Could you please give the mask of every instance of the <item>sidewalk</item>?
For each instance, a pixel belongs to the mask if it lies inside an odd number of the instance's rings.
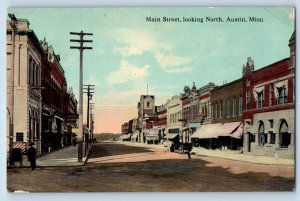
[[[83,144],[83,155],[82,162],[78,162],[78,145],[74,146],[69,146],[56,151],[37,158],[36,163],[37,167],[56,167],[81,166],[85,164],[89,151],[89,149],[87,149],[86,154],[85,156],[85,144]],[[26,155],[24,155],[23,158],[23,167],[30,167],[30,164],[28,160]],[[16,166],[9,166],[12,167],[18,167],[20,163],[16,162]]]
[[[193,148],[191,153],[201,157],[209,157],[220,158],[238,161],[246,162],[255,164],[272,165],[279,165],[294,166],[295,161],[292,159],[279,158],[262,156],[256,156],[244,154],[242,154],[238,151],[229,150],[225,151],[219,150],[208,150],[204,148],[194,147]],[[153,144],[149,145],[144,143],[121,142],[120,142],[118,142],[131,146],[146,147],[166,149],[162,144],[158,144],[158,145]]]

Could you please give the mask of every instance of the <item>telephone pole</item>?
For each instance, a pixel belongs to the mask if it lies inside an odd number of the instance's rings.
[[[94,136],[94,116],[93,109],[96,109],[94,108],[95,104],[94,103],[90,103],[90,111],[91,109],[90,114],[90,119],[91,121],[90,126],[91,134],[90,132],[91,136],[91,138],[93,142]]]
[[[92,49],[92,47],[84,47],[84,43],[91,43],[94,41],[90,40],[85,40],[82,38],[86,35],[94,35],[91,33],[85,33],[82,31],[80,32],[70,32],[71,35],[77,35],[79,36],[79,40],[77,39],[71,39],[70,42],[78,42],[79,44],[79,46],[70,46],[71,49],[78,49],[80,53],[80,61],[79,86],[79,117],[78,136],[78,162],[82,162],[83,152],[83,65],[82,67],[83,61],[83,51],[87,49]]]
[[[82,92],[87,94],[88,101],[87,106],[87,127],[90,128],[89,113],[90,100],[92,100],[92,98],[94,91],[93,92],[94,88],[92,88],[96,86],[94,85],[89,84],[87,85],[83,85],[87,88],[82,88],[87,91]]]
[[[96,85],[87,84],[89,85],[83,85],[87,88],[82,88],[87,91],[82,92],[87,94],[87,100],[88,98],[87,105],[87,123],[88,133],[89,131],[88,135],[85,136],[85,156],[86,154],[87,148],[89,144],[88,142],[91,138],[90,121],[90,114],[89,116],[90,110],[90,101],[92,98],[94,91],[93,93],[94,88],[92,88]]]

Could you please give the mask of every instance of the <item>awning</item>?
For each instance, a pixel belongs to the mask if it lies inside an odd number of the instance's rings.
[[[197,129],[193,134],[191,137],[192,138],[197,138],[201,139],[210,138],[217,138],[221,136],[227,136],[235,138],[240,138],[242,134],[243,130],[241,123],[242,122],[231,122],[229,123],[224,123],[212,124],[202,125],[202,127]]]
[[[240,139],[243,133],[243,127],[241,123],[238,128],[232,133],[231,137],[238,139]]]
[[[232,133],[237,130],[238,126],[242,123],[240,122],[231,122],[229,123],[224,123],[219,125],[218,130],[215,130],[215,135],[218,136],[232,136]]]
[[[205,124],[207,125],[202,125],[201,127],[196,129],[196,130],[191,136],[191,138],[197,138],[201,139],[206,138],[216,138],[218,137],[214,135],[214,130],[216,130],[218,126],[218,124]]]
[[[123,140],[127,140],[130,139],[131,135],[132,134],[123,134],[122,137]]]
[[[180,134],[177,133],[167,133],[167,135],[162,138],[169,139],[173,139]]]

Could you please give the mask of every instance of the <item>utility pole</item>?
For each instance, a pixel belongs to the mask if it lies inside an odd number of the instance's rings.
[[[91,109],[90,114],[91,123],[90,124],[91,136],[92,142],[94,137],[94,135],[93,137],[94,131],[94,117],[93,110],[95,105],[93,104],[95,103],[90,103],[90,111]]]
[[[85,42],[90,43],[94,42],[91,40],[83,40],[84,35],[94,35],[91,33],[85,33],[82,31],[78,33],[76,32],[70,32],[71,35],[77,35],[80,37],[79,40],[71,39],[70,42],[78,42],[79,44],[79,46],[70,46],[71,49],[78,49],[80,53],[80,70],[79,77],[80,75],[79,88],[79,117],[78,136],[78,162],[82,162],[82,160],[83,152],[82,154],[83,148],[83,65],[82,67],[83,61],[83,50],[88,49],[92,49],[92,47],[85,47],[83,46]]]
[[[90,128],[90,122],[89,117],[90,119],[89,111],[90,113],[89,105],[90,107],[90,101],[92,98],[94,91],[93,93],[94,88],[92,88],[96,85],[87,84],[89,85],[83,85],[87,88],[82,88],[87,91],[84,92],[82,92],[87,94],[87,100],[88,98],[87,105],[87,124],[88,132],[89,132],[88,136],[85,136],[85,156],[86,154],[87,148],[89,144],[88,142],[91,138],[90,131],[91,133]]]
[[[94,88],[92,88],[96,85],[87,84],[89,85],[83,85],[87,88],[82,88],[87,91],[83,92],[84,93],[88,94],[87,95],[88,100],[87,107],[87,127],[90,128],[89,113],[90,100],[92,100],[92,98],[94,91],[93,92]]]

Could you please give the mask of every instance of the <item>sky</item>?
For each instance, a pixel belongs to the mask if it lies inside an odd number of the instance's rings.
[[[92,102],[95,102],[95,133],[110,132],[117,133],[121,131],[121,124],[137,116],[137,104],[141,94],[147,94],[147,84],[149,94],[156,96],[156,105],[162,105],[173,96],[181,93],[186,85],[191,87],[193,82],[200,88],[209,82],[213,82],[218,85],[238,79],[242,76],[242,67],[246,62],[248,57],[252,57],[255,65],[255,70],[290,56],[289,55],[288,41],[294,29],[294,21],[291,7],[189,7],[149,8],[74,8],[70,9],[62,8],[9,8],[8,13],[14,13],[17,18],[29,19],[30,25],[40,40],[46,39],[49,45],[53,46],[55,53],[60,55],[61,61],[69,87],[72,87],[78,100],[79,78],[79,50],[70,49],[70,39],[77,39],[74,35],[70,36],[69,32],[83,32],[93,33],[93,36],[86,36],[85,39],[90,39],[94,42],[86,45],[94,48],[85,51],[83,57],[84,84],[96,84]],[[204,22],[162,22],[163,17],[181,18],[204,18]],[[206,17],[216,18],[220,17],[225,21],[228,17],[233,18],[244,17],[248,22],[205,22]],[[161,18],[161,22],[147,22],[145,17]],[[248,17],[263,18],[264,22],[249,22]],[[86,106],[86,96],[84,96],[84,106]]]

